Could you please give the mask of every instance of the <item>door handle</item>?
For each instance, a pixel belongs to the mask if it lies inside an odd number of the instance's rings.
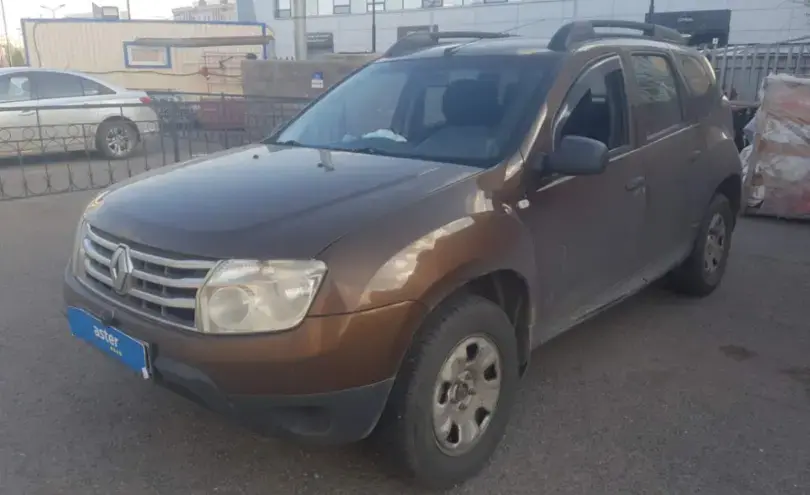
[[[19,115],[24,116],[30,116],[35,114],[36,112],[35,110],[31,110],[29,111],[21,111],[19,114]]]
[[[646,180],[644,176],[640,176],[634,178],[629,182],[625,185],[626,190],[632,192],[642,188],[646,186]]]
[[[701,155],[702,154],[701,150],[693,150],[689,155],[689,161],[692,162],[696,161]]]

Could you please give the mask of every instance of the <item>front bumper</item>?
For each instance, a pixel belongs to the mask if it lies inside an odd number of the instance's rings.
[[[308,318],[296,329],[283,333],[248,336],[227,336],[205,335],[178,329],[116,306],[66,273],[64,295],[66,304],[84,309],[97,316],[106,315],[114,327],[150,345],[150,358],[155,382],[205,406],[263,433],[318,443],[337,444],[361,440],[373,430],[384,408],[399,364],[409,343],[413,331],[425,312],[422,304],[408,302],[355,314]]]

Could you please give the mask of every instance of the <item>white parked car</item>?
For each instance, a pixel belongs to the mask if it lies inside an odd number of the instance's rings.
[[[151,100],[146,93],[117,87],[90,75],[68,71],[22,67],[0,68],[0,157],[24,154],[43,154],[69,151],[96,150],[109,158],[120,159],[129,157],[134,153],[146,134],[158,131],[157,113],[150,106]]]

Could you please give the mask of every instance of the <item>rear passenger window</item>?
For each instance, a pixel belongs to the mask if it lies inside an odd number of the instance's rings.
[[[679,98],[677,85],[672,68],[666,57],[657,55],[635,55],[632,57],[633,63],[633,68],[640,92],[639,96],[645,118],[645,126],[648,137],[681,123],[683,119],[681,104]]]
[[[42,99],[51,99],[60,98],[79,97],[84,96],[84,90],[82,86],[80,78],[72,75],[54,72],[38,73],[35,77],[37,98]]]
[[[598,66],[582,75],[573,87],[565,103],[565,111],[570,112],[563,123],[558,139],[570,135],[586,137],[603,142],[611,150],[630,144],[627,122],[627,102],[625,93],[623,72],[616,63],[616,68],[608,69],[603,66]]]

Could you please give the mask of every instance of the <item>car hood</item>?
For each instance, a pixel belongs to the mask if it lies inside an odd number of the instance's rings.
[[[207,156],[146,174],[110,190],[97,207],[88,213],[87,218],[92,226],[131,242],[167,251],[202,257],[262,259],[275,258],[312,258],[337,239],[366,222],[417,201],[437,190],[481,171],[473,167],[401,158],[303,148],[282,148],[263,145],[254,145]]]

